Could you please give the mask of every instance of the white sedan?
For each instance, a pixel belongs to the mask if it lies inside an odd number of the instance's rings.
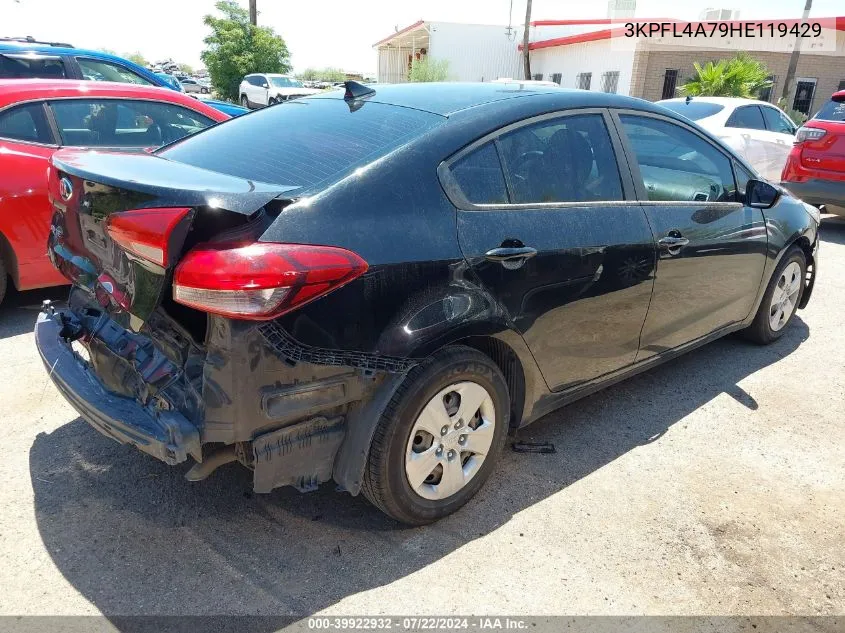
[[[693,121],[720,139],[746,159],[769,182],[780,183],[782,170],[793,144],[797,127],[783,111],[768,102],[739,98],[703,97],[665,99],[657,103]]]

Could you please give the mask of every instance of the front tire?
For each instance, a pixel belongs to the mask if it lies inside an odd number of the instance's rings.
[[[240,100],[242,108],[243,107],[249,109],[249,103],[248,99],[246,95],[242,95]]]
[[[803,295],[807,264],[805,255],[799,247],[793,245],[783,257],[772,276],[752,325],[743,332],[746,338],[758,344],[770,344],[782,336],[792,320]]]
[[[465,504],[481,487],[492,472],[506,438],[510,415],[510,401],[505,380],[500,370],[490,358],[474,349],[462,346],[444,348],[413,368],[399,387],[380,418],[370,449],[362,489],[365,496],[376,506],[392,518],[409,525],[425,525],[453,513]]]

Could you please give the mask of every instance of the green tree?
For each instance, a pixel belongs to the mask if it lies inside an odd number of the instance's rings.
[[[448,60],[434,60],[424,56],[422,59],[413,59],[412,66],[409,75],[409,82],[432,82],[445,81],[448,77]]]
[[[241,7],[233,0],[218,0],[215,7],[224,16],[206,15],[203,20],[205,25],[211,29],[211,34],[204,39],[206,49],[201,53],[201,58],[207,69],[216,93],[232,100],[238,100],[238,87],[244,75],[257,72],[270,73],[284,73],[290,70],[289,52],[283,39],[275,33],[272,28],[250,24],[248,10]]]
[[[187,75],[193,75],[194,71],[193,67],[189,64],[185,63],[179,63],[178,65],[180,70]]]
[[[136,52],[129,54],[124,54],[123,57],[128,60],[133,62],[143,67],[148,66],[148,62],[140,52],[136,50]]]
[[[692,96],[708,96],[731,97],[756,98],[762,89],[771,85],[769,78],[769,72],[763,63],[742,53],[729,60],[719,60],[715,63],[711,61],[703,65],[698,63],[694,64],[696,75],[678,88],[678,94]]]

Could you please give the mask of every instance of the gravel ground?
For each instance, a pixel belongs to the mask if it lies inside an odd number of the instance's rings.
[[[813,300],[776,345],[758,348],[731,336],[547,416],[524,432],[522,438],[555,443],[556,455],[504,454],[495,475],[467,508],[431,527],[410,530],[394,524],[360,498],[334,492],[330,484],[307,496],[284,488],[264,497],[251,494],[249,473],[235,464],[223,467],[203,483],[188,483],[183,476],[188,467],[170,468],[98,434],[79,418],[48,381],[33,344],[31,329],[41,299],[63,291],[16,294],[0,311],[0,481],[0,615],[53,614],[245,614],[306,616],[312,614],[597,614],[826,615],[845,614],[845,435],[842,415],[845,380],[845,221],[824,221],[820,274]]]

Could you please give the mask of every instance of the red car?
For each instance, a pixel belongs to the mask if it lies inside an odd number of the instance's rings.
[[[229,116],[185,94],[162,88],[109,82],[54,80],[1,80],[0,85],[0,303],[4,297],[9,277],[17,289],[24,290],[68,283],[49,262],[46,249],[52,211],[47,192],[47,172],[50,156],[61,147],[152,148],[171,142],[224,120]]]
[[[845,90],[833,94],[831,98],[812,119],[808,120],[796,133],[796,139],[782,173],[782,184],[793,193],[808,203],[818,206],[825,205],[826,211],[840,215],[845,215]]]

